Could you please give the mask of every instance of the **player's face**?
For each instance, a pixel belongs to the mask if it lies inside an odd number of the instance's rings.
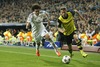
[[[37,16],[39,15],[40,9],[35,9],[34,11]]]
[[[66,16],[67,18],[67,15],[66,10],[60,10],[60,12],[61,16],[65,18]]]

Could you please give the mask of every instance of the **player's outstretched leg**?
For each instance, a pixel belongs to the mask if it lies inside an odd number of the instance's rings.
[[[61,54],[58,50],[54,42],[50,39],[49,41],[50,41],[53,46],[54,49],[56,54],[59,56],[61,56]]]
[[[81,40],[78,40],[77,44],[78,48],[80,51],[81,55],[85,58],[89,55],[87,54],[83,51],[83,47],[81,45]]]

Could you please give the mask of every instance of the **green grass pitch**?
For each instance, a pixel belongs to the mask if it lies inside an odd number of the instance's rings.
[[[31,47],[14,46],[6,46],[0,45],[0,67],[100,67],[100,53],[96,53],[86,52],[88,53],[88,57],[87,58],[83,58],[80,53],[79,51],[75,51],[73,52],[74,54],[73,58],[71,60],[70,64],[65,64],[61,62],[63,61],[61,61],[63,56],[65,55],[69,55],[68,51],[62,50],[59,51],[63,54],[59,57],[55,54],[55,53],[53,49],[48,49],[40,48],[41,51],[40,52],[41,56],[39,57],[38,58],[35,54],[35,48]]]

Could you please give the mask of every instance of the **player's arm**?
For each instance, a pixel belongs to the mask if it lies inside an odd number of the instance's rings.
[[[26,29],[29,29],[30,27],[30,23],[28,22],[26,22]]]
[[[62,23],[58,18],[58,26],[57,24],[58,30],[59,32],[64,33],[65,31],[65,29],[61,27],[61,23]]]
[[[50,23],[49,14],[45,11],[44,10],[45,15],[45,19],[46,17],[48,21],[46,28],[50,28]]]
[[[74,11],[78,14],[81,19],[85,21],[86,25],[87,23],[87,22],[85,18],[83,18],[83,17],[79,12],[79,11],[75,9]]]
[[[30,24],[32,21],[32,14],[30,14],[27,19],[26,24],[26,29],[30,29],[31,28],[31,24]]]

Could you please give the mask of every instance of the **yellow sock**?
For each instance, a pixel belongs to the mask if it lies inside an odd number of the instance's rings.
[[[84,51],[82,50],[80,50],[80,51],[82,55]]]
[[[80,50],[81,54],[84,58],[87,57],[88,53],[87,55],[83,50]]]

